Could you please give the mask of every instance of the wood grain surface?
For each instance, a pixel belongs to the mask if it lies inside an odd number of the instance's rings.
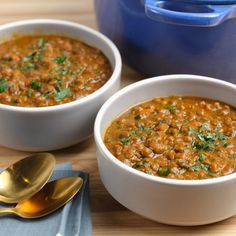
[[[101,182],[98,171],[95,152],[95,146],[93,138],[84,142],[69,148],[53,152],[57,159],[57,163],[70,162],[73,164],[73,168],[85,171],[90,173],[90,198],[92,215],[93,229],[93,235],[97,236],[120,235],[128,235],[132,236],[136,235],[185,236],[191,235],[194,236],[200,235],[213,236],[236,236],[236,216],[222,222],[206,226],[196,227],[179,227],[169,226],[157,223],[144,218],[126,209],[112,198],[105,189]],[[12,22],[13,21],[34,18],[49,18],[69,20],[81,23],[96,29],[96,23],[92,0],[0,0],[0,23]],[[0,167],[3,168],[29,154],[4,148],[0,148]],[[143,78],[141,76],[126,66],[123,66],[122,79],[122,87]]]

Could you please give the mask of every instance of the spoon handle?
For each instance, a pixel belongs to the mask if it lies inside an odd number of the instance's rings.
[[[0,208],[0,217],[2,215],[15,214],[16,214],[16,213],[13,208]]]

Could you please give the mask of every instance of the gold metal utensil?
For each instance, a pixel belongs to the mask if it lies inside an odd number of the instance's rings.
[[[38,218],[46,215],[52,212],[61,207],[74,197],[75,195],[80,189],[83,184],[83,180],[79,177],[71,176],[72,177],[67,177],[56,180],[48,183],[37,193],[28,199],[18,203],[15,208],[0,208],[0,215],[10,214],[14,214],[19,216],[23,218]]]
[[[0,174],[0,201],[7,203],[15,203],[29,198],[41,189],[47,182],[51,175],[56,162],[54,156],[49,153],[37,153],[39,154],[34,154],[23,159],[17,162],[10,166],[6,169]]]

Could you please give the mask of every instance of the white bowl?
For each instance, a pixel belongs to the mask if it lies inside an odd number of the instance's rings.
[[[93,93],[81,99],[65,104],[47,107],[32,108],[22,107],[17,107],[0,104],[0,145],[16,149],[30,151],[43,151],[63,148],[77,143],[85,139],[92,134],[94,121],[97,113],[102,104],[115,92],[119,89],[120,85],[121,66],[122,66],[120,54],[116,47],[107,37],[96,31],[80,24],[65,21],[53,20],[42,20],[28,20],[11,23],[0,26],[0,41],[5,41],[9,39],[14,35],[20,36],[27,35],[60,35],[69,37],[83,41],[90,45],[100,49],[106,56],[109,60],[113,68],[113,74],[104,86]]]
[[[149,175],[125,165],[111,154],[103,143],[103,137],[107,127],[115,117],[132,106],[143,101],[156,97],[175,95],[187,95],[205,97],[220,100],[236,107],[236,85],[226,82],[206,77],[190,75],[167,75],[144,80],[131,85],[121,90],[114,95],[103,105],[98,114],[95,123],[95,138],[97,149],[97,157],[100,175],[103,183],[111,195],[124,206],[133,211],[139,214],[156,221],[168,224],[179,225],[201,225],[216,222],[232,216],[236,214],[236,173],[226,176],[217,178],[202,180],[182,180],[168,179]]]

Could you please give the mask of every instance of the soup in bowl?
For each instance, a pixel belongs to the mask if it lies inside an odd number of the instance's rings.
[[[204,179],[222,176],[230,174],[236,171],[236,109],[229,105],[219,101],[200,97],[176,96],[156,98],[137,105],[125,112],[112,122],[105,133],[104,142],[106,146],[114,156],[129,166],[148,174],[162,177],[180,179]]]
[[[235,154],[235,123],[236,85],[206,77],[190,75],[167,75],[144,80],[133,84],[116,93],[103,105],[98,114],[95,123],[95,138],[97,149],[97,157],[100,175],[105,186],[114,198],[129,209],[153,220],[164,223],[178,225],[199,225],[212,223],[228,218],[236,213],[236,204],[235,197],[236,191]]]
[[[77,143],[92,135],[94,122],[97,112],[106,99],[119,89],[121,69],[121,57],[116,47],[108,38],[96,31],[80,24],[65,21],[53,20],[27,20],[6,24],[0,26],[0,106],[0,145],[16,149],[30,151],[42,151],[60,149]]]

